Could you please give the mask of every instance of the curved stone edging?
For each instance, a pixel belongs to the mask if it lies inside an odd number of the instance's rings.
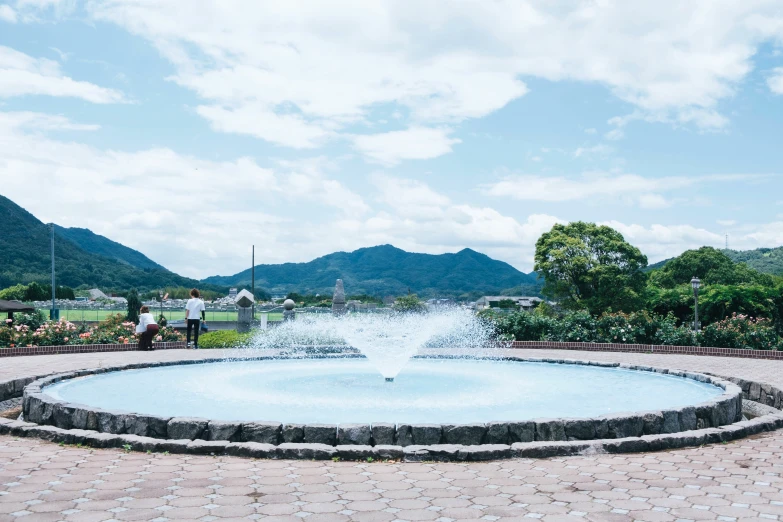
[[[237,443],[256,443],[280,446],[305,443],[329,446],[404,447],[447,445],[478,447],[489,445],[511,445],[517,443],[609,440],[677,433],[729,425],[742,419],[743,388],[727,380],[698,373],[645,366],[572,360],[507,357],[478,357],[482,359],[583,365],[619,368],[673,375],[715,385],[725,390],[721,396],[711,401],[674,410],[640,412],[579,419],[541,419],[468,424],[396,424],[387,423],[365,424],[287,424],[267,421],[237,422],[216,421],[202,418],[164,417],[126,412],[114,412],[56,400],[42,391],[45,386],[64,380],[94,374],[140,368],[221,362],[226,359],[193,360],[141,363],[106,368],[81,370],[44,377],[28,384],[24,389],[23,410],[25,420],[41,425],[49,425],[66,430],[86,430],[116,435],[131,435],[160,439]],[[245,360],[269,360],[281,357],[259,357]],[[325,357],[354,357],[348,354]]]
[[[358,460],[400,460],[408,462],[435,461],[482,461],[512,458],[541,458],[606,453],[634,453],[675,449],[727,442],[783,427],[783,413],[777,413],[719,428],[709,428],[672,434],[651,435],[619,439],[608,439],[589,441],[555,441],[473,446],[455,445],[400,446],[388,445],[369,446],[284,443],[277,445],[249,442],[166,440],[127,434],[119,435],[76,429],[71,430],[0,418],[0,434],[22,437],[34,437],[57,443],[80,444],[96,448],[122,448],[127,450],[205,455],[224,455],[253,458],[325,460],[329,459]]]

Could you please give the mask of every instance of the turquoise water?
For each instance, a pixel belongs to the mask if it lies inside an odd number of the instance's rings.
[[[722,394],[723,390],[715,386],[677,377],[645,372],[577,365],[462,359],[411,359],[391,384],[365,359],[278,360],[225,362],[131,370],[90,376],[59,383],[46,388],[45,392],[59,399],[100,408],[166,416],[189,416],[223,420],[263,420],[293,423],[357,423],[380,422],[413,423],[461,423],[534,419],[546,417],[590,417],[613,413],[668,409],[701,403]]]

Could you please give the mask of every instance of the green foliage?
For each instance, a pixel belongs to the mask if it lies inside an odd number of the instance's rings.
[[[420,300],[416,294],[411,294],[398,297],[393,306],[394,310],[403,313],[417,313],[425,311],[425,304]]]
[[[141,253],[84,228],[66,228],[55,225],[55,229],[56,235],[71,242],[79,247],[86,252],[99,255],[106,258],[115,260],[121,263],[142,269],[165,270],[165,268],[151,260]]]
[[[514,287],[522,284],[537,285],[536,280],[505,263],[469,249],[453,254],[432,255],[407,252],[389,245],[383,245],[349,252],[336,252],[306,263],[289,263],[274,265],[258,265],[255,271],[257,287],[262,287],[274,293],[284,294],[294,292],[303,295],[317,293],[328,298],[332,296],[336,279],[342,278],[347,291],[353,294],[367,294],[380,297],[408,293],[408,289],[417,294],[430,297],[459,296],[468,292],[476,292],[478,296],[490,294],[497,295],[501,289]],[[232,276],[216,276],[205,279],[204,282],[224,287],[248,285],[252,276],[249,269]],[[532,294],[538,295],[538,286]]]
[[[129,293],[127,297],[127,315],[126,317],[127,321],[137,324],[139,321],[139,309],[141,308],[142,304],[136,289],[132,289]]]
[[[22,284],[18,284],[13,286],[0,290],[0,299],[7,300],[16,300],[20,301],[24,300],[27,286]]]
[[[783,246],[776,248],[762,248],[754,250],[746,251],[723,250],[723,253],[727,255],[732,261],[739,263],[745,263],[751,268],[763,273],[778,275],[783,275]]]
[[[610,227],[581,222],[565,224],[556,224],[551,230],[540,237],[536,245],[535,270],[543,276],[545,282],[543,293],[557,301],[566,309],[577,310],[586,310],[595,315],[611,309],[627,311],[633,311],[642,307],[642,298],[646,277],[642,270],[647,264],[647,258],[635,247],[626,242],[621,234]]]
[[[690,250],[669,261],[661,268],[650,273],[650,284],[657,287],[671,289],[684,284],[689,285],[692,278],[697,277],[706,285],[732,285],[753,284],[770,285],[774,283],[772,277],[766,274],[762,274],[741,263],[735,263],[724,253],[711,247],[703,247],[697,250]]]
[[[510,299],[503,299],[498,302],[498,308],[505,309],[515,309],[518,307],[516,302],[514,300]]]
[[[51,299],[51,285],[42,285],[34,281],[28,285],[18,284],[0,291],[0,299],[15,300],[28,302],[35,301],[45,301]],[[75,294],[72,288],[65,286],[57,286],[55,293],[56,299],[75,299]]]
[[[769,320],[763,319],[754,319],[741,315],[735,315],[730,318],[709,325],[700,332],[693,332],[689,325],[681,326],[673,315],[661,316],[644,311],[627,314],[621,313],[606,313],[597,318],[583,311],[566,313],[560,317],[546,317],[535,313],[521,312],[502,314],[491,311],[484,311],[480,315],[492,325],[499,338],[503,340],[534,341],[579,342],[689,346],[708,346],[732,348],[769,349],[783,349],[783,340],[778,336]]]
[[[247,346],[250,342],[253,336],[253,332],[239,333],[235,330],[221,330],[205,333],[199,336],[199,347],[203,349],[210,349],[233,348]]]
[[[125,290],[132,287],[155,289],[167,286],[179,286],[191,288],[198,285],[197,281],[183,277],[161,268],[141,268],[98,254],[87,251],[62,236],[55,236],[55,250],[57,281],[69,287],[84,285],[101,288],[107,291]],[[0,287],[6,287],[22,283],[27,284],[33,282],[44,284],[50,280],[51,261],[50,250],[50,228],[7,198],[0,196]],[[216,291],[220,288],[210,287]]]

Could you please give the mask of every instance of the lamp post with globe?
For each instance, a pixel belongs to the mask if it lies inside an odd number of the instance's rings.
[[[698,332],[700,329],[699,319],[698,298],[699,291],[701,284],[700,279],[694,276],[691,281],[692,288],[693,288],[695,304],[693,330]]]

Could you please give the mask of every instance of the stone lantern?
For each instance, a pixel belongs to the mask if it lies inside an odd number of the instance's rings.
[[[283,321],[291,321],[295,320],[295,312],[294,310],[295,306],[295,302],[290,299],[286,299],[283,304],[284,311],[283,312]]]
[[[235,301],[238,313],[237,324],[237,331],[241,333],[249,331],[253,318],[253,311],[252,306],[254,303],[254,297],[248,290],[244,289],[236,294]]]

